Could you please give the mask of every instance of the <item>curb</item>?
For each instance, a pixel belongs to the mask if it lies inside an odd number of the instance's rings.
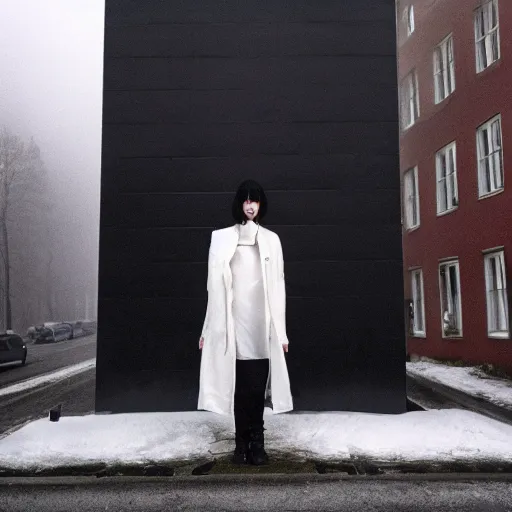
[[[433,380],[407,372],[407,377],[412,379],[421,386],[428,388],[437,393],[469,410],[479,413],[493,419],[507,424],[512,425],[512,410],[497,405],[489,401],[482,397],[477,397],[460,390],[451,387]]]
[[[410,475],[441,475],[460,474],[473,475],[480,474],[509,475],[512,479],[512,461],[495,460],[479,461],[414,461],[410,462],[378,461],[356,459],[345,461],[328,462],[315,460],[292,461],[271,456],[271,462],[268,466],[232,465],[229,457],[224,456],[208,460],[188,461],[169,463],[122,464],[108,465],[104,463],[46,468],[19,469],[0,468],[0,482],[8,478],[39,477],[94,477],[99,479],[107,477],[220,477],[265,476],[270,477],[278,475],[285,477],[300,476],[306,477],[335,475],[350,477],[386,477]]]
[[[421,474],[398,474],[375,476],[348,476],[344,474],[329,474],[325,475],[315,474],[277,474],[245,475],[238,474],[228,475],[213,475],[201,477],[194,476],[174,477],[135,477],[131,476],[98,478],[94,477],[75,477],[71,476],[59,477],[22,477],[0,478],[0,488],[5,487],[12,488],[16,487],[29,488],[50,486],[54,488],[60,486],[70,487],[103,486],[150,484],[181,485],[214,485],[235,483],[257,483],[271,485],[303,484],[329,482],[353,481],[426,482],[474,482],[478,481],[487,482],[512,482],[512,474],[478,473],[471,474],[463,473],[453,473],[439,474],[435,473]]]

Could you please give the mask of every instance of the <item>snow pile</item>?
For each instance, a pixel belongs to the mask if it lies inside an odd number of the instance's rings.
[[[340,461],[355,457],[384,461],[495,461],[512,462],[512,427],[472,412],[449,409],[391,415],[339,412],[283,414],[274,415],[265,409],[266,445],[270,455],[303,459],[307,457],[325,461]],[[34,421],[0,441],[0,468],[34,470],[32,469],[96,463],[167,463],[211,459],[217,445],[224,444],[226,452],[232,450],[234,445],[230,419],[213,413],[194,411],[195,412],[98,415],[75,417],[63,417],[55,423],[45,419]]]
[[[483,378],[479,377],[474,367],[456,367],[430,362],[407,362],[407,373],[428,379],[461,391],[475,397],[481,398],[501,407],[505,407],[512,410],[512,382],[505,379],[493,378],[495,377]]]

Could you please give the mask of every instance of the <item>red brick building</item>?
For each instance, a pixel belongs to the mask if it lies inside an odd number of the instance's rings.
[[[512,342],[510,334],[510,280],[512,269],[512,3],[508,0],[438,0],[432,3],[421,0],[397,0],[398,49],[401,114],[401,160],[405,294],[409,302],[410,320],[407,353],[440,359],[461,360],[471,363],[492,363],[512,372]]]

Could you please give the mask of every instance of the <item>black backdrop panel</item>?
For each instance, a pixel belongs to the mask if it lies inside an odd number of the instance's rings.
[[[346,410],[391,413],[405,412],[405,342],[404,337],[394,0],[228,0],[221,2],[193,0],[106,0],[99,310],[96,410],[117,412],[196,410],[200,359],[198,343],[206,308],[207,259],[211,230],[234,224],[229,211],[235,189],[242,180],[253,177],[266,188],[270,210],[264,224],[281,236],[287,277],[287,328],[291,346],[287,358],[296,410]]]

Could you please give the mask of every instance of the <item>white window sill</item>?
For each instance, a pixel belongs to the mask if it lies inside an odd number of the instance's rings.
[[[510,333],[506,332],[508,333],[488,333],[488,337],[492,339],[510,339]]]
[[[426,333],[422,332],[418,332],[410,335],[410,337],[415,338],[420,338],[425,339],[426,337]]]
[[[413,232],[419,229],[420,228],[420,224],[418,224],[418,225],[406,228],[406,232],[409,233]]]
[[[459,335],[443,335],[442,338],[445,339],[462,339],[463,337],[463,335],[461,334]]]
[[[440,212],[437,213],[437,217],[441,217],[449,214],[453,212],[458,209],[458,205],[454,207],[444,211]]]
[[[482,200],[490,198],[500,194],[504,193],[505,190],[504,187],[503,188],[495,190],[495,191],[484,194],[479,196],[478,200]]]

